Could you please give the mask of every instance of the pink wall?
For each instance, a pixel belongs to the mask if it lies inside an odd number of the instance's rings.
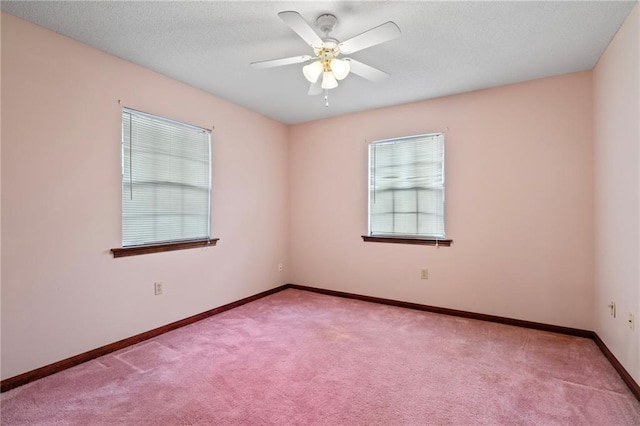
[[[592,104],[591,75],[589,71],[367,112],[293,126],[290,133],[291,270],[289,277],[293,283],[584,329],[592,329],[593,293]],[[446,208],[447,234],[455,242],[448,248],[362,242],[361,235],[367,232],[367,143],[379,139],[442,131],[446,132]],[[429,268],[429,280],[420,280],[420,268]]]
[[[2,121],[0,118],[0,296],[2,292],[2,231],[1,233],[2,227],[1,225],[2,221],[2,209],[1,184],[2,168],[1,166],[2,162],[1,158],[2,148],[2,134],[1,130],[2,126]],[[0,369],[1,371],[2,359],[2,317],[2,308],[0,302]],[[2,45],[1,41],[2,37],[2,20],[0,20],[0,82],[2,81],[2,65],[2,55],[1,53],[2,49]],[[0,100],[2,95],[2,85],[0,84]],[[1,106],[2,102],[0,102],[0,117],[2,117],[1,110],[2,110]]]
[[[280,285],[288,280],[277,269],[278,262],[288,264],[286,239],[288,214],[287,193],[287,129],[284,125],[143,68],[2,13],[2,203],[2,373],[3,379]],[[214,129],[213,136],[213,236],[221,238],[218,247],[113,259],[108,250],[121,245],[120,154],[121,109],[118,98],[127,106]],[[153,281],[164,282],[164,296],[153,296]]]
[[[633,313],[637,320],[640,313],[640,55],[640,6],[636,5],[594,69],[595,213],[595,330],[631,375],[640,383],[640,345],[638,329],[632,330],[628,327],[629,313]],[[617,306],[617,316],[613,319],[607,306],[613,300]]]

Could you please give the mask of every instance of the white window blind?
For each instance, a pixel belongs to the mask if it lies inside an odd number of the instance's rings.
[[[374,236],[428,238],[445,239],[445,219],[444,200],[445,196],[444,173],[444,135],[439,133],[421,135],[381,141],[371,143],[369,147],[369,235]]]
[[[206,239],[210,237],[211,155],[210,146],[211,134],[209,130],[125,108],[122,113],[122,193],[123,247],[150,244]]]

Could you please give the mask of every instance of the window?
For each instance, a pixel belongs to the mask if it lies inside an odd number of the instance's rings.
[[[124,248],[135,246],[164,245],[171,243],[202,241],[207,245],[217,240],[210,240],[211,158],[210,142],[212,133],[208,130],[130,109],[124,108],[122,114],[122,244]]]
[[[415,243],[419,240],[445,244],[451,240],[445,240],[445,222],[444,147],[444,134],[437,133],[385,140],[371,143],[369,147],[369,233],[367,241],[379,241],[385,239],[398,239],[404,242]],[[416,241],[404,241],[411,239]]]

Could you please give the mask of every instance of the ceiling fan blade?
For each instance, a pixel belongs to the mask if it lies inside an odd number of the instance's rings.
[[[313,58],[312,56],[308,55],[301,55],[303,56],[298,56],[286,58],[263,61],[253,62],[250,65],[254,68],[258,69],[275,67],[293,64],[303,63]]]
[[[387,41],[391,40],[400,36],[401,32],[398,26],[394,22],[390,21],[383,24],[358,35],[339,44],[338,47],[341,53],[346,54],[350,54]]]
[[[350,62],[350,72],[371,81],[375,82],[379,82],[384,80],[388,78],[389,74],[376,68],[370,66],[363,63],[350,58],[346,58],[344,59]]]
[[[317,83],[311,83],[309,87],[308,94],[309,95],[317,95],[321,94],[323,90],[321,86],[322,79],[321,81],[320,77],[316,82]]]
[[[278,13],[278,16],[312,48],[318,48],[322,46],[323,42],[319,35],[312,28],[302,17],[298,12],[292,11],[285,11]]]

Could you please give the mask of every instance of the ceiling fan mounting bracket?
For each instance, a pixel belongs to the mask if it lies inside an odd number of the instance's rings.
[[[337,24],[337,19],[334,15],[330,14],[323,14],[318,17],[316,21],[317,25],[323,33],[328,34],[334,29]]]

